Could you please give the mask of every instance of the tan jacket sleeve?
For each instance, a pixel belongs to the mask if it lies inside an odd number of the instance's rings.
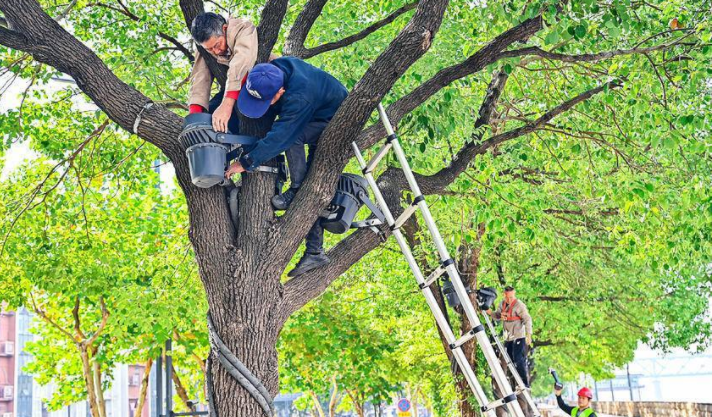
[[[532,319],[525,304],[521,302],[517,302],[520,312],[518,314],[522,321],[524,325],[527,336],[531,336],[533,331],[532,324]]]
[[[195,55],[196,59],[192,70],[191,79],[191,84],[188,105],[196,104],[201,106],[207,110],[209,106],[209,101],[213,77],[204,59],[196,48]]]
[[[241,88],[241,82],[249,70],[251,70],[257,60],[258,41],[256,29],[252,23],[246,20],[238,19],[231,19],[227,32],[228,42],[232,52],[230,61],[228,67],[227,79],[225,92],[234,91],[239,91]]]

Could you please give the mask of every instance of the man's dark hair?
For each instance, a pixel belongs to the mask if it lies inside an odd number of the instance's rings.
[[[215,36],[221,36],[223,33],[223,25],[226,24],[226,19],[219,15],[211,12],[207,12],[196,16],[191,25],[191,33],[195,41],[201,44]]]

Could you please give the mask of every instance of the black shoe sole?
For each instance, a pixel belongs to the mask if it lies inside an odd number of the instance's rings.
[[[295,277],[303,274],[326,265],[330,264],[330,259],[328,259],[324,262],[319,264],[310,265],[309,267],[298,267],[294,269],[287,274],[288,277]]]

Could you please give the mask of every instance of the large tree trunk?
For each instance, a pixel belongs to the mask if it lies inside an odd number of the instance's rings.
[[[311,397],[313,404],[313,408],[318,417],[325,417],[325,414],[318,396],[314,391],[309,391],[309,396]]]
[[[192,406],[187,391],[180,378],[176,371],[175,367],[171,362],[171,375],[173,383],[176,389],[176,392],[183,403],[186,410],[195,411],[195,406]]]
[[[278,276],[277,272],[266,269],[259,271],[259,267],[264,261],[255,256],[250,256],[243,251],[241,265],[235,274],[226,273],[219,279],[204,280],[208,295],[211,316],[215,324],[217,332],[228,347],[253,374],[259,378],[273,397],[278,393],[278,366],[276,344],[280,324],[275,321],[279,298],[279,293],[274,279],[265,279],[266,276]],[[208,372],[212,372],[218,417],[262,416],[263,412],[259,405],[240,384],[226,372],[213,355]],[[246,271],[248,262],[258,267],[258,271]],[[226,259],[226,267],[231,263]]]
[[[136,408],[134,413],[134,417],[141,417],[142,415],[143,409],[147,395],[151,369],[153,364],[153,358],[148,358],[145,367],[141,382],[141,386]]]
[[[336,376],[332,376],[332,390],[328,408],[329,417],[335,417],[336,413],[336,408],[339,402],[339,394],[338,387],[336,379]]]
[[[181,130],[181,118],[158,103],[149,108],[150,99],[121,80],[85,45],[65,30],[45,12],[36,0],[1,0],[0,10],[11,25],[7,28],[0,26],[0,44],[31,54],[36,61],[49,65],[73,77],[81,90],[119,126],[158,147],[172,162],[190,214],[190,237],[216,331],[227,346],[263,383],[273,397],[278,391],[278,374],[276,344],[280,329],[290,315],[323,292],[335,279],[381,242],[376,235],[366,230],[354,232],[328,253],[333,262],[328,266],[281,283],[281,276],[318,213],[329,202],[340,172],[352,156],[350,145],[353,140],[365,149],[384,136],[380,126],[363,130],[373,110],[400,77],[430,48],[447,8],[448,0],[420,0],[410,21],[377,58],[354,87],[320,138],[320,145],[310,172],[290,208],[282,217],[276,218],[269,205],[274,186],[274,174],[245,174],[239,202],[239,224],[233,227],[225,200],[224,190],[219,187],[200,189],[192,185],[184,147],[176,140]],[[444,69],[388,108],[394,124],[442,88],[497,61],[513,43],[525,40],[542,28],[542,17],[536,16],[501,34],[464,61]],[[525,125],[482,141],[477,138],[461,149],[452,164],[432,176],[422,177],[421,188],[425,194],[437,193],[463,172],[474,157],[503,142],[534,131],[577,104],[615,85],[610,82],[572,98]],[[208,371],[213,377],[217,417],[260,417],[264,414],[256,401],[223,369],[217,360],[211,360]],[[288,0],[266,0],[258,29],[260,60],[265,60],[275,45],[288,4]],[[91,378],[90,353],[84,349],[82,359],[91,398],[101,392],[100,379]],[[188,27],[195,15],[203,10],[202,0],[179,0]],[[308,1],[299,28],[310,27],[319,14],[316,8],[324,1]],[[487,123],[499,95],[489,93],[480,111],[479,126]],[[244,123],[244,134],[264,136],[268,122]],[[396,181],[384,184],[396,198],[397,208],[403,186]],[[93,417],[105,417],[96,397],[90,399]],[[507,75],[499,75],[491,90],[501,92]],[[359,414],[363,415],[363,399],[354,398]],[[301,43],[309,33],[307,29],[299,36],[289,36]],[[474,348],[466,346],[467,357],[473,357]],[[438,291],[435,297],[443,304]]]
[[[90,350],[92,361],[94,384],[99,413],[100,413],[101,417],[106,417],[106,404],[102,384],[102,379],[101,364],[94,359],[96,355],[97,351],[93,346],[90,346]]]
[[[87,400],[88,400],[92,417],[102,417],[99,407],[96,395],[95,380],[89,353],[86,346],[80,344],[79,351],[82,364],[82,370],[87,390]]]
[[[465,244],[459,249],[458,269],[461,273],[463,284],[473,290],[477,288],[478,283],[477,278],[479,267],[481,247],[479,243],[480,239],[484,233],[484,224],[477,225],[477,243],[473,246]],[[472,400],[473,396],[472,390],[462,374],[462,370],[458,366],[456,374],[458,379],[457,390],[460,397],[460,413],[462,417],[477,417],[479,412],[476,400]],[[465,355],[473,369],[477,369],[478,365],[476,356],[477,350],[477,345],[474,339],[463,345],[462,349]],[[470,331],[472,325],[464,314],[461,308],[456,310],[460,317],[460,334],[464,334]],[[475,292],[470,295],[470,300],[474,306],[478,305]]]

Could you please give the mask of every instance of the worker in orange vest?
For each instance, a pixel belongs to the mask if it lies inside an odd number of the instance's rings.
[[[499,307],[496,311],[486,310],[495,319],[502,321],[505,332],[505,348],[525,385],[529,387],[529,382],[526,357],[527,353],[527,346],[531,346],[532,342],[532,319],[525,304],[520,300],[517,299],[515,289],[511,286],[506,286],[504,290],[504,299]]]

